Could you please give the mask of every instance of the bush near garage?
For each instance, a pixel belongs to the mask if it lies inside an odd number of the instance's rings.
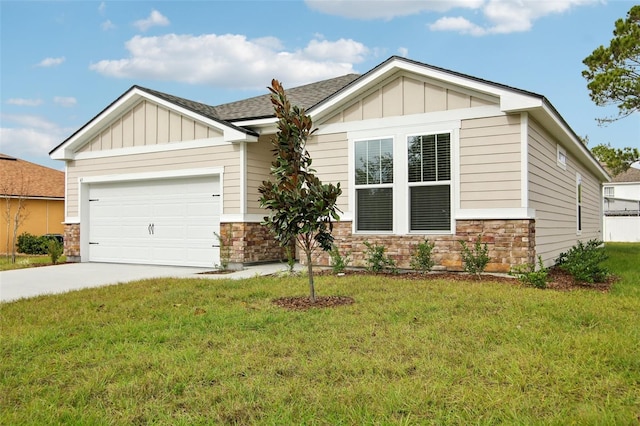
[[[48,254],[49,250],[48,249],[49,242],[53,240],[62,245],[62,240],[61,236],[51,234],[38,236],[25,232],[18,236],[17,241],[17,251],[20,253],[30,255],[43,255]]]

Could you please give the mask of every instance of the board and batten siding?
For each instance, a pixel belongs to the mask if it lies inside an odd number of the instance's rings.
[[[514,115],[465,120],[461,122],[460,139],[460,208],[465,209],[521,208],[521,138],[520,115]]]
[[[85,177],[183,170],[203,168],[224,167],[224,214],[239,214],[240,206],[240,146],[236,144],[224,145],[168,151],[97,158],[69,161],[67,165],[67,190],[66,217],[75,217],[79,216],[78,201],[79,195],[78,181],[80,177]]]
[[[450,110],[498,104],[498,99],[489,99],[484,95],[477,93],[459,91],[452,87],[444,87],[435,81],[420,80],[404,75],[400,75],[379,85],[354,101],[327,119],[316,124],[327,124],[365,120]]]
[[[540,255],[547,266],[552,264],[559,254],[577,243],[577,240],[587,241],[591,239],[602,239],[601,230],[602,206],[600,184],[599,180],[577,162],[573,156],[567,152],[566,170],[557,164],[557,142],[536,122],[530,119],[528,129],[528,153],[529,207],[535,209],[536,231],[536,255]],[[582,231],[578,235],[577,228],[577,172],[582,176]]]
[[[191,140],[204,139],[223,136],[221,131],[207,126],[189,117],[184,116],[147,100],[143,100],[106,126],[88,143],[82,146],[77,152],[92,152],[123,148],[161,144]]]

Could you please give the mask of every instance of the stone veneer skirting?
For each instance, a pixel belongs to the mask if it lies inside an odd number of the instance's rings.
[[[508,272],[513,265],[535,263],[535,220],[457,220],[455,235],[362,235],[352,234],[352,222],[336,222],[333,231],[335,243],[342,254],[350,252],[351,266],[358,267],[367,267],[365,257],[365,240],[374,245],[384,245],[387,255],[396,261],[398,267],[409,269],[413,252],[418,244],[427,239],[436,244],[431,255],[435,263],[434,270],[463,271],[460,240],[466,241],[468,246],[472,246],[478,236],[482,234],[482,242],[488,245],[490,260],[486,272]],[[313,264],[327,266],[331,264],[328,253],[317,251],[313,259]]]
[[[365,250],[365,240],[375,245],[383,245],[386,249],[386,254],[395,260],[399,268],[409,269],[413,251],[417,245],[427,239],[435,243],[432,258],[435,262],[434,270],[463,271],[460,240],[466,240],[470,246],[474,243],[477,236],[481,234],[483,243],[488,243],[490,262],[486,268],[486,272],[509,272],[512,266],[530,263],[535,263],[535,220],[456,220],[456,235],[361,235],[352,233],[352,222],[348,221],[334,223],[333,233],[336,244],[342,254],[349,253],[351,267],[366,267]],[[287,259],[286,250],[277,244],[267,227],[257,223],[220,223],[220,236],[229,246],[229,261],[231,266],[254,263],[279,261]],[[65,224],[64,237],[64,249],[68,262],[80,261],[80,224]],[[318,249],[314,254],[313,261],[314,265],[330,266],[330,256]]]
[[[258,223],[220,223],[220,235],[223,242],[229,243],[230,247],[229,258],[230,264],[240,265],[254,263],[279,261],[287,259],[286,250],[279,246],[271,234],[268,228]]]

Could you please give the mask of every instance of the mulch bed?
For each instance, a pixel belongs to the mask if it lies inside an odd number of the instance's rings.
[[[382,275],[391,279],[404,280],[436,280],[476,282],[495,282],[513,285],[521,285],[519,280],[511,276],[496,274],[482,274],[479,279],[466,273],[445,272],[424,274],[415,272],[403,272],[396,274],[385,272],[376,274],[365,270],[354,270],[346,271],[336,278],[353,275]],[[609,292],[611,285],[619,278],[612,275],[606,282],[602,283],[589,284],[576,282],[572,276],[558,268],[553,267],[548,270],[550,280],[547,284],[547,289],[558,291],[592,290],[604,293]],[[338,296],[318,296],[314,304],[309,297],[299,296],[301,297],[286,297],[273,300],[274,304],[283,308],[291,310],[307,310],[313,308],[331,308],[353,304],[354,300],[350,297]],[[329,269],[314,271],[314,276],[331,276],[335,274]]]

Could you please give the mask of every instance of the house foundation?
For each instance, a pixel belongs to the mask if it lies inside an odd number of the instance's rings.
[[[398,267],[409,269],[413,253],[419,243],[429,240],[435,244],[431,257],[435,263],[434,270],[449,271],[463,271],[461,239],[471,248],[480,234],[482,244],[487,243],[490,260],[485,272],[508,273],[514,265],[535,264],[535,220],[457,220],[455,235],[405,235],[401,236],[395,235],[382,236],[378,235],[360,235],[352,233],[352,222],[340,222],[334,223],[333,233],[336,245],[342,255],[349,253],[350,266],[359,267],[367,266],[365,253],[367,249],[364,242],[385,247],[387,256],[395,260]],[[330,258],[327,252],[316,251],[312,260],[315,265],[330,266]]]

